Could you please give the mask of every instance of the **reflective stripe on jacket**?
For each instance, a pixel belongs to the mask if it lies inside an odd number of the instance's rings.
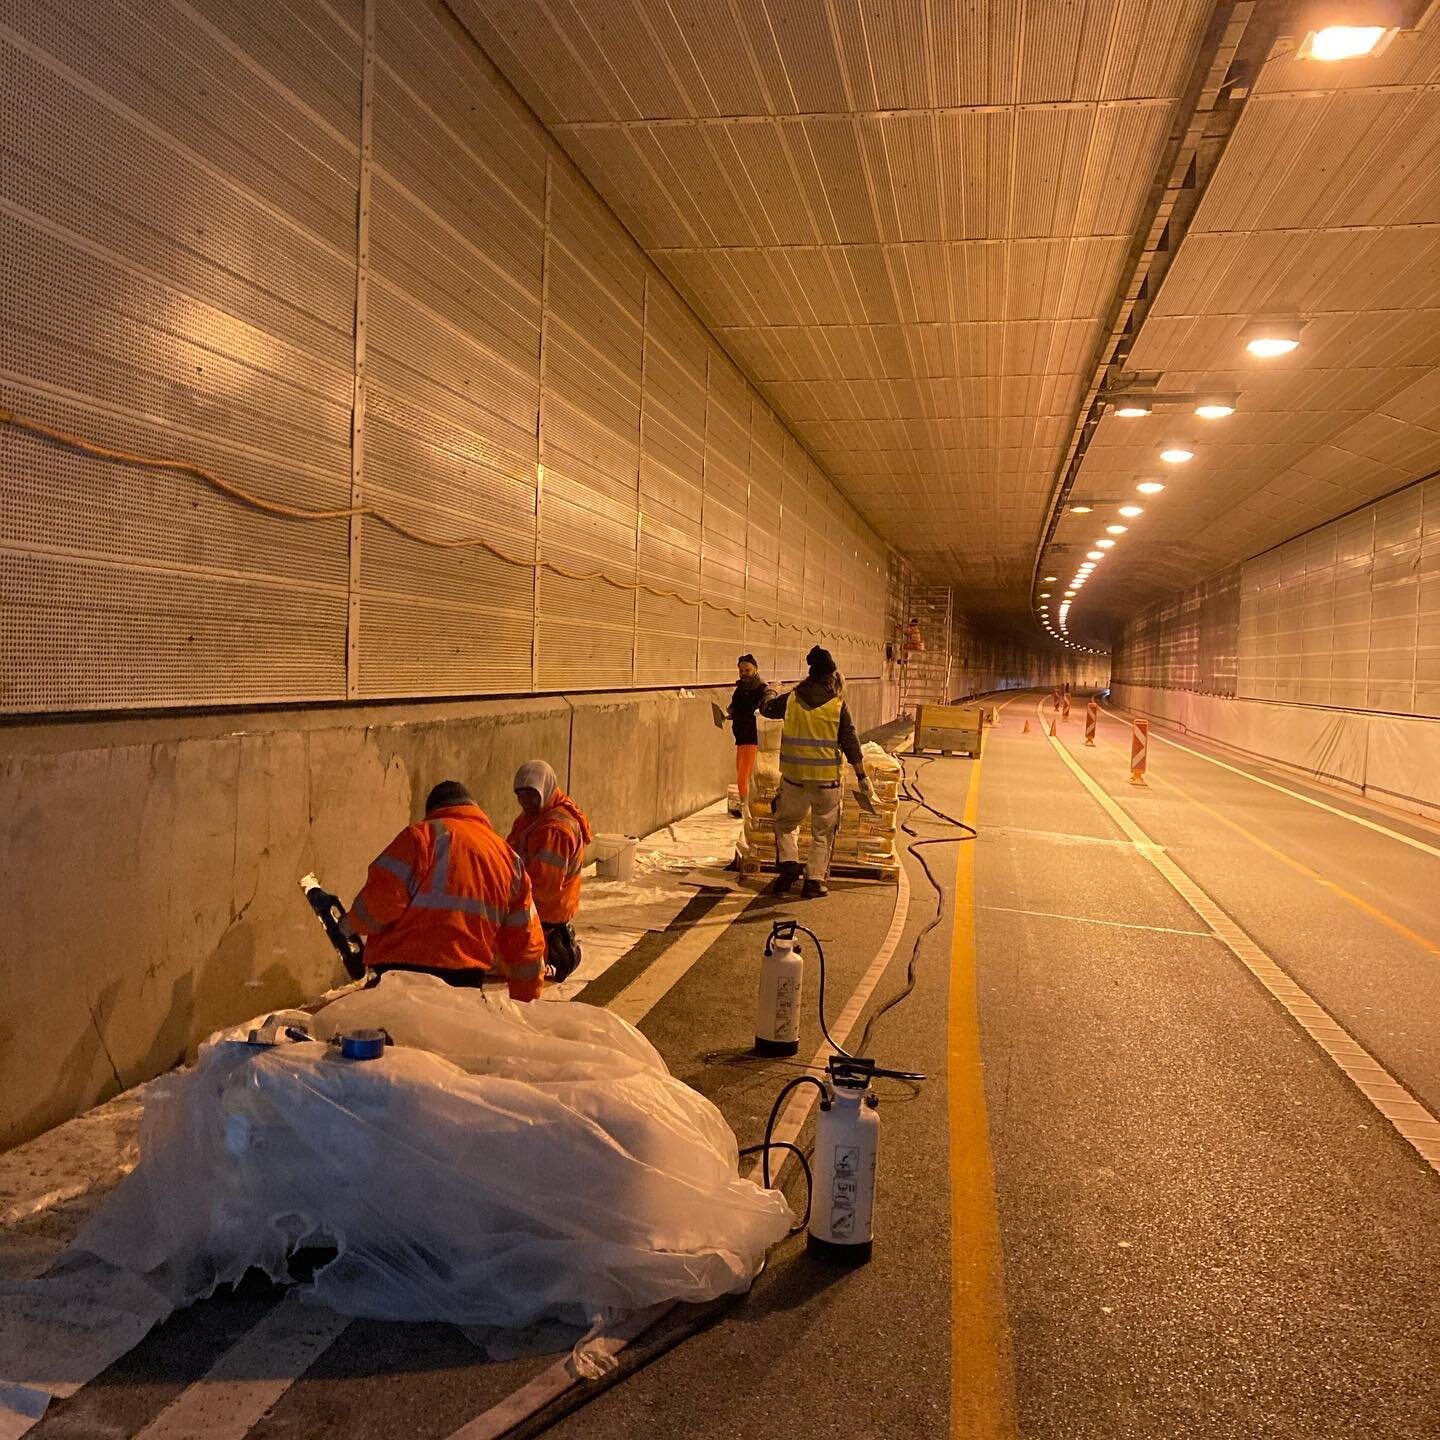
[[[557,789],[546,807],[532,816],[522,811],[513,824],[508,843],[522,859],[531,884],[535,906],[541,921],[546,924],[570,922],[578,911],[585,849],[593,835],[588,820],[569,796]]]
[[[356,931],[367,938],[365,964],[374,969],[403,965],[440,969],[495,969],[506,977],[512,999],[532,1000],[541,993],[545,946],[524,866],[475,804],[442,807],[400,833],[369,868],[368,878],[347,917]]]
[[[785,710],[780,753],[781,777],[794,783],[838,784],[841,776],[840,720],[843,702],[838,695],[818,707],[809,708],[792,693]]]

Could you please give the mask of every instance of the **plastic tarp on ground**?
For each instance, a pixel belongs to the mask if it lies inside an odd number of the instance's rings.
[[[396,1320],[444,1320],[463,1325],[521,1327],[544,1321],[585,1325],[664,1300],[703,1301],[748,1288],[769,1246],[785,1236],[792,1217],[782,1197],[737,1176],[737,1141],[716,1107],[670,1073],[650,1043],[619,1017],[589,1005],[522,1005],[488,991],[455,989],[424,975],[392,974],[374,987],[346,994],[311,1017],[297,1011],[269,1018],[268,1033],[303,1024],[317,1036],[382,1027],[395,1041],[379,1060],[347,1061],[319,1039],[259,1046],[244,1042],[253,1026],[240,1026],[208,1041],[193,1072],[157,1081],[147,1098],[139,1165],[79,1237],[76,1247],[144,1279],[174,1307],[190,1303],[255,1267],[282,1281],[297,1248],[332,1247],[337,1253],[309,1283],[314,1298],[345,1314]]]

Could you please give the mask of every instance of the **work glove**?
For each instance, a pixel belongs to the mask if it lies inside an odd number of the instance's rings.
[[[343,923],[346,911],[339,898],[316,885],[306,885],[302,880],[309,903],[319,918],[332,945],[341,959],[346,970],[352,979],[362,978],[365,972],[364,959],[364,939],[350,931]]]

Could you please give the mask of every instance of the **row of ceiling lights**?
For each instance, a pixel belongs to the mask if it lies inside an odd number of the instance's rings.
[[[1114,523],[1106,526],[1106,535],[1096,540],[1077,570],[1056,609],[1055,624],[1050,617],[1052,591],[1038,591],[1037,611],[1045,630],[1070,648],[1099,652],[1068,639],[1068,617],[1071,605],[1100,562],[1128,530],[1126,524]],[[1194,415],[1207,421],[1227,418],[1235,413],[1237,397],[1232,394],[1213,393],[1196,396],[1166,396],[1155,393],[1126,395],[1115,400],[1112,409],[1115,416],[1129,419],[1150,416],[1160,404],[1193,406]],[[1268,320],[1251,323],[1242,334],[1246,350],[1258,359],[1272,359],[1289,353],[1299,346],[1302,321]],[[1186,445],[1176,442],[1169,444],[1158,453],[1160,461],[1174,466],[1190,462],[1196,453]],[[1149,477],[1138,482],[1136,490],[1144,496],[1156,496],[1165,490],[1164,482]],[[1119,506],[1117,514],[1127,520],[1139,518],[1144,512],[1142,505],[1130,503]],[[1067,507],[1070,514],[1080,515],[1093,513],[1094,505],[1078,502]],[[1056,584],[1057,575],[1046,575],[1043,584]]]
[[[1417,26],[1432,6],[1432,0],[1316,0],[1299,8],[1296,33],[1304,36],[1297,49],[1298,58],[1334,62],[1376,55],[1406,26]],[[1128,527],[1117,523],[1106,526],[1106,536],[1094,542],[1056,609],[1058,631],[1050,615],[1052,590],[1039,591],[1036,608],[1046,631],[1070,648],[1101,653],[1068,639],[1068,613],[1079,591]],[[1253,322],[1241,333],[1247,353],[1259,359],[1272,359],[1291,353],[1299,346],[1303,320],[1272,318]],[[1212,420],[1230,417],[1235,412],[1235,396],[1215,394],[1184,398],[1198,418]],[[1141,395],[1124,397],[1115,404],[1113,413],[1122,418],[1140,418],[1151,414],[1167,397]],[[1161,461],[1175,466],[1194,459],[1194,451],[1176,442],[1160,452]],[[1160,480],[1144,479],[1137,484],[1137,492],[1147,496],[1159,495],[1166,488]],[[1140,517],[1144,507],[1128,503],[1117,510],[1126,520]],[[1068,507],[1071,514],[1090,514],[1094,507],[1079,502]],[[1056,574],[1043,576],[1045,586],[1057,583]],[[1167,403],[1181,403],[1182,397],[1171,397]]]

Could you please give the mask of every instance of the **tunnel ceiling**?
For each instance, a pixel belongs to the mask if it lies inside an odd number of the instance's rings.
[[[1282,39],[1248,91],[1234,59],[1283,12],[1270,5],[1190,0],[895,0],[450,0],[455,13],[814,455],[883,536],[927,577],[959,585],[974,611],[1028,616],[1034,577],[1072,565],[1125,499],[1146,505],[1077,601],[1071,629],[1096,637],[1155,595],[1201,578],[1440,466],[1440,21],[1398,37],[1380,56],[1333,66],[1298,58]],[[1237,391],[1237,414],[1208,423],[1177,407],[1128,421],[1105,412],[1071,471],[1073,448],[1122,328],[1155,250],[1165,251],[1165,278],[1135,313],[1124,370],[1150,376],[1161,392]],[[1163,233],[1171,201],[1196,179],[1185,160],[1217,103],[1233,117],[1197,209]],[[1301,348],[1281,360],[1255,361],[1241,347],[1246,323],[1272,315],[1306,320]],[[1197,458],[1172,470],[1157,453],[1169,442],[1188,441]],[[1133,494],[1136,481],[1154,475],[1168,487],[1151,501]],[[1098,499],[1096,513],[1074,517],[1058,505]]]

